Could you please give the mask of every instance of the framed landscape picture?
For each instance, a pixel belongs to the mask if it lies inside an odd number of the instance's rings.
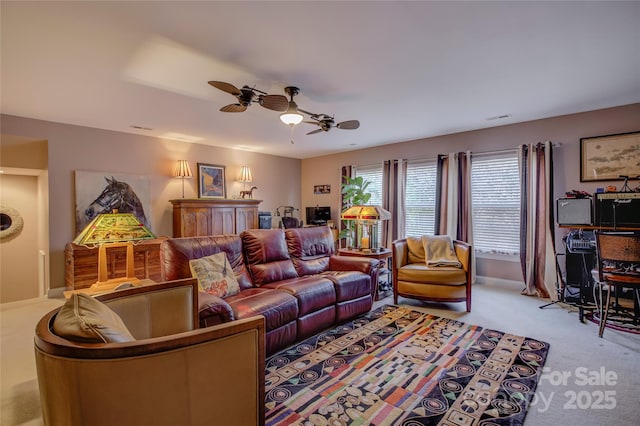
[[[198,196],[201,198],[226,198],[225,166],[208,164],[202,163],[198,163]]]
[[[624,175],[633,178],[640,176],[640,132],[582,138],[580,147],[581,157],[581,182],[598,181],[625,180]]]

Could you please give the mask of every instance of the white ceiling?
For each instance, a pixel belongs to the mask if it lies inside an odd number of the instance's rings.
[[[297,158],[307,158],[336,152],[640,102],[640,2],[371,2],[269,2],[183,2],[21,2],[1,1],[1,111],[7,114],[159,137],[194,137],[200,143]],[[306,124],[296,126],[292,146],[289,128],[279,121],[278,113],[254,104],[244,113],[222,113],[219,108],[236,100],[230,95],[208,85],[207,80],[225,81],[240,87],[247,84],[272,94],[284,94],[283,87],[293,85],[302,89],[296,101],[304,110],[334,115],[337,122],[358,118],[362,126],[357,130],[338,129],[307,136],[316,127]],[[509,118],[490,121],[486,118],[510,114]]]

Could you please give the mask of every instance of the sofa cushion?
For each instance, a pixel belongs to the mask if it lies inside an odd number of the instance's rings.
[[[298,275],[310,275],[322,273],[328,269],[329,259],[335,252],[335,247],[331,230],[328,226],[287,229],[285,234],[288,250],[297,271]]]
[[[245,231],[241,234],[245,256],[254,285],[258,287],[271,282],[285,280],[299,276],[298,275],[289,255],[284,235],[284,231],[280,229],[253,229]]]
[[[162,242],[161,249],[162,277],[166,281],[188,278],[192,276],[188,260],[200,258],[221,252],[225,252],[241,289],[252,288],[253,286],[249,273],[245,265],[242,248],[242,241],[238,235],[218,235],[209,236],[170,238]]]
[[[222,252],[212,255],[190,260],[189,263],[192,274],[198,281],[199,290],[216,296],[223,297],[230,296],[238,293],[240,289],[238,282],[235,277],[231,266],[227,258],[226,253]]]
[[[292,295],[297,299],[298,307],[298,316],[302,316],[332,305],[336,304],[336,296],[333,283],[329,280],[320,276],[306,276],[292,279],[273,282],[265,285],[264,288],[271,288],[287,292]]]
[[[242,319],[257,315],[263,315],[265,318],[265,323],[266,331],[274,330],[296,320],[299,312],[296,298],[286,292],[260,288],[252,288],[254,289],[242,290],[239,294],[226,298],[225,301],[232,307],[235,319]]]
[[[55,318],[53,325],[53,332],[61,337],[74,341],[97,343],[110,343],[127,342],[135,340],[120,317],[106,305],[90,296],[82,293],[73,293],[60,309]]]

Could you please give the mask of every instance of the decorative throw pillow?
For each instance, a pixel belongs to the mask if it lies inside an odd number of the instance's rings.
[[[200,291],[215,295],[219,297],[225,297],[237,294],[240,290],[239,284],[235,276],[232,268],[224,251],[213,255],[191,260],[189,262],[190,267],[193,277],[197,278]]]
[[[105,304],[86,294],[74,293],[60,309],[54,321],[53,327],[55,334],[70,340],[95,343],[110,343],[127,342],[135,340],[119,316]]]
[[[424,247],[422,241],[420,237],[407,237],[408,255],[408,263],[425,263],[425,254]]]
[[[462,266],[455,253],[451,237],[447,235],[438,235],[434,236],[422,236],[422,242],[424,247],[426,262],[428,266],[451,266],[460,268]]]

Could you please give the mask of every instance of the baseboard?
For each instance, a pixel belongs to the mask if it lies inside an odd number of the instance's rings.
[[[489,286],[505,288],[511,290],[516,289],[521,290],[525,286],[523,281],[510,280],[492,277],[482,276],[476,276],[476,284],[480,284]]]

